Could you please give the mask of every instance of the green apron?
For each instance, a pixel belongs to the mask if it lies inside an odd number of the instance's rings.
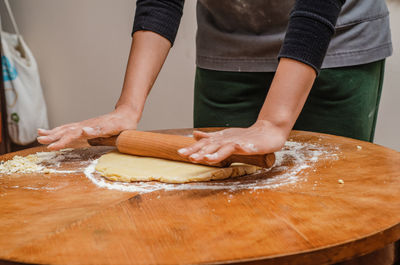
[[[315,81],[309,96],[301,113],[293,129],[334,134],[372,142],[373,141],[384,75],[385,59],[372,63],[346,67],[323,69]],[[262,106],[274,76],[274,72],[235,72],[219,71],[197,68],[195,80],[194,107],[194,127],[249,127],[255,122]]]

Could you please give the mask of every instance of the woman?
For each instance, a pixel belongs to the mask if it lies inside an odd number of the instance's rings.
[[[211,164],[222,160],[232,154],[258,154],[274,152],[282,147],[292,128],[337,134],[372,142],[382,85],[385,59],[392,51],[389,26],[388,13],[384,0],[310,0],[220,0],[199,0],[197,8],[198,29],[197,34],[197,62],[194,110],[194,127],[209,127],[213,126],[238,127],[215,133],[194,132],[195,136],[199,141],[192,146],[179,150],[180,154],[196,162],[205,161]],[[138,0],[133,31],[133,40],[121,96],[114,111],[103,116],[81,122],[61,126],[51,130],[39,130],[38,140],[52,150],[63,148],[77,140],[115,135],[124,130],[136,128],[141,116],[146,98],[173,44],[182,14],[184,0]]]
[[[384,0],[257,0],[199,0],[197,7],[197,65],[195,86],[194,127],[243,127],[224,130],[218,133],[195,132],[194,136],[199,140],[196,144],[180,150],[180,154],[195,162],[205,161],[211,164],[222,160],[232,154],[260,154],[274,152],[282,147],[292,128],[335,134],[373,142],[384,71],[384,61],[392,52],[388,13]],[[121,95],[113,112],[93,119],[65,125],[49,130],[39,130],[38,140],[52,150],[64,148],[74,141],[115,135],[124,130],[136,128],[143,110],[145,101],[175,39],[183,9],[184,0],[138,0],[134,25],[132,45]],[[389,263],[393,260],[393,245],[365,257],[369,259]]]

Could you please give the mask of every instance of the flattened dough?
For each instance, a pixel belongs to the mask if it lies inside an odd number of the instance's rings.
[[[116,152],[111,152],[100,157],[96,166],[96,170],[103,176],[110,180],[127,182],[142,181],[159,181],[169,183],[181,183],[201,181],[206,181],[241,176],[253,173],[260,168],[244,164],[236,164],[226,168],[219,168],[167,160],[155,158],[134,156],[123,154]]]

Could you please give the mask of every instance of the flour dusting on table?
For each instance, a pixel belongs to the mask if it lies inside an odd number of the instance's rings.
[[[98,160],[94,160],[84,171],[85,175],[95,184],[100,187],[105,188],[123,191],[145,193],[160,190],[197,190],[201,189],[220,190],[238,190],[251,189],[253,190],[278,188],[285,185],[294,184],[300,181],[307,181],[307,170],[309,170],[323,157],[326,159],[337,159],[338,155],[321,144],[303,143],[292,141],[287,141],[281,151],[275,153],[276,157],[275,165],[270,169],[263,169],[253,174],[248,176],[226,179],[227,180],[179,184],[172,184],[157,182],[135,182],[129,183],[109,181],[102,177],[95,169]],[[334,150],[339,151],[337,146]]]
[[[12,159],[5,161],[0,162],[0,174],[28,173],[42,173],[46,174],[53,173],[72,173],[77,171],[65,170],[61,170],[57,169],[61,164],[62,161],[69,159],[79,158],[79,155],[72,152],[75,149],[69,148],[67,149],[63,149],[59,151],[45,152],[38,152],[24,157],[16,155]]]
[[[301,182],[306,182],[309,173],[316,170],[316,164],[335,160],[339,159],[340,151],[339,146],[325,145],[320,141],[312,143],[304,143],[293,141],[288,141],[281,151],[275,153],[276,157],[275,165],[269,169],[262,169],[251,175],[223,180],[180,184],[170,184],[153,181],[149,182],[137,182],[127,183],[110,181],[102,177],[95,169],[98,157],[114,149],[115,148],[94,147],[79,149],[66,149],[58,151],[48,152],[39,152],[24,157],[20,156],[15,156],[11,160],[0,162],[0,175],[11,175],[17,173],[22,173],[31,174],[36,173],[48,175],[45,173],[74,173],[83,172],[89,180],[99,187],[104,188],[129,192],[147,193],[159,190],[228,190],[232,191],[239,190],[252,190],[273,189],[288,185],[296,185]]]

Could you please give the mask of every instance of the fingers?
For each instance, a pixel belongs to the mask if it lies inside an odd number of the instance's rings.
[[[49,144],[53,143],[53,142],[58,140],[61,137],[47,136],[39,136],[41,137],[37,137],[37,141],[41,144]]]
[[[100,126],[90,127],[87,126],[82,128],[82,138],[87,139],[91,139],[99,137],[111,137],[111,136],[119,134],[120,132],[124,130],[125,129],[115,126],[116,127],[110,126],[104,127]]]
[[[64,134],[63,131],[58,131],[58,132],[44,136],[41,136],[37,137],[38,142],[42,144],[50,144],[54,142],[59,140],[63,135]]]
[[[69,124],[70,125],[65,125],[54,128],[52,130],[38,129],[37,132],[39,136],[46,136],[54,134],[60,131],[65,127],[68,126],[73,126]]]
[[[37,131],[37,134],[40,136],[45,136],[50,134],[50,130],[44,129],[40,129],[40,127]]]
[[[188,147],[180,149],[178,151],[179,154],[184,157],[187,157],[193,154],[198,152],[205,144],[203,141],[199,141],[194,144]]]
[[[196,140],[200,140],[204,138],[211,138],[224,137],[227,131],[229,131],[229,129],[224,129],[226,130],[220,130],[220,131],[205,133],[207,132],[197,131],[193,131],[193,135]]]
[[[237,144],[230,142],[214,142],[207,139],[199,141],[191,146],[181,149],[178,151],[180,155],[187,158],[192,162],[197,163],[201,162],[205,162],[210,164],[217,163],[225,159],[234,153],[236,150]]]
[[[211,134],[200,131],[193,131],[193,137],[197,140],[201,140],[201,139],[210,137],[210,135]]]
[[[217,151],[222,146],[219,144],[211,144],[207,145],[204,145],[198,152],[194,153],[189,156],[189,160],[193,161],[194,162],[198,162],[204,160],[204,157]]]
[[[198,140],[196,143],[186,148],[180,149],[178,152],[184,157],[195,163],[205,162],[210,164],[217,163],[227,158],[233,154],[248,155],[260,153],[265,148],[261,145],[265,143],[265,139],[259,136],[260,134],[249,129],[236,128],[210,133],[206,133],[197,131],[193,132],[194,137]]]
[[[225,140],[223,136],[224,132],[220,131],[208,133],[200,131],[193,131],[193,135],[194,137],[198,142],[188,148],[181,149],[179,152],[181,155],[188,156],[199,151],[200,149],[203,150],[199,153],[205,153],[205,154],[213,152],[215,152],[211,150],[216,150],[222,145],[220,144],[224,144]],[[220,143],[216,145],[215,144],[215,143]]]
[[[200,150],[190,155],[188,158],[190,161],[196,163],[205,162],[209,164],[214,164],[219,162],[227,158],[234,153],[235,153],[236,149],[236,144],[232,143],[229,143],[225,144],[213,144],[205,146]]]
[[[212,153],[211,153],[204,156],[204,159],[207,163],[214,164],[226,159],[234,153],[236,149],[235,144],[227,144],[223,146],[216,152]]]
[[[76,140],[82,136],[82,130],[80,126],[72,125],[65,125],[52,129],[54,130],[46,130],[44,135],[38,137],[37,139],[39,143],[44,144],[48,144],[48,149],[52,150],[56,150],[61,149],[67,147],[72,141]]]
[[[78,140],[84,140],[99,137],[105,137],[113,135],[113,129],[118,128],[118,126],[109,125],[107,128],[102,127],[101,125],[91,126],[91,124],[101,123],[95,119],[77,124],[73,124],[65,125],[55,128],[51,130],[38,130],[38,134],[40,135],[37,139],[39,143],[50,145],[47,147],[51,150],[56,150],[64,148],[68,146],[72,143]]]
[[[79,137],[69,135],[65,135],[67,136],[64,136],[59,140],[58,141],[51,144],[47,146],[48,149],[53,151],[62,149],[66,147],[71,143]]]
[[[86,126],[82,128],[82,133],[87,139],[94,138],[98,137],[103,136],[101,126],[91,127]]]
[[[97,137],[100,132],[90,127],[83,127],[75,126],[73,127],[65,127],[62,129],[57,131],[53,134],[48,135],[44,136],[39,136],[37,139],[39,143],[43,144],[47,144],[49,150],[57,150],[68,147],[74,142],[78,140],[83,139],[93,138]]]
[[[48,144],[48,149],[55,150],[70,146],[76,142],[80,142],[89,139],[99,137],[108,137],[119,133],[124,130],[131,129],[136,129],[137,122],[135,117],[132,113],[122,109],[112,111],[113,112],[94,118],[80,122],[72,123],[57,127],[51,130],[39,129],[37,131],[39,136],[37,139],[39,143]]]
[[[238,144],[237,149],[238,152],[242,154],[254,154],[259,152],[259,151],[256,145],[252,143],[240,143],[242,144]]]

